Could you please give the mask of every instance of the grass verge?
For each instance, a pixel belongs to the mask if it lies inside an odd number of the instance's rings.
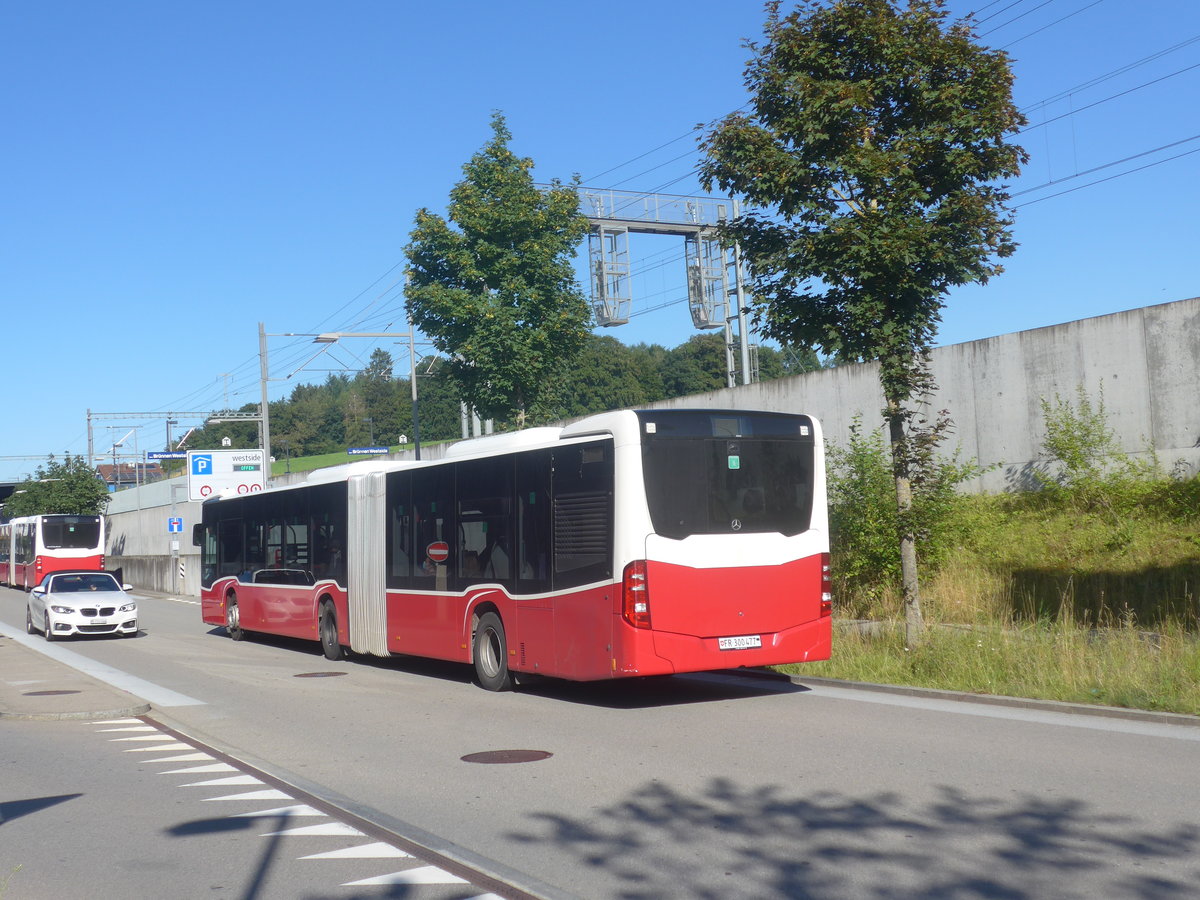
[[[1066,621],[1003,628],[992,625],[931,627],[925,642],[915,650],[905,648],[902,626],[887,624],[868,630],[840,626],[835,632],[832,660],[778,668],[788,673],[869,682],[1200,715],[1200,640],[1175,625],[1150,633],[1130,627],[1091,630]]]

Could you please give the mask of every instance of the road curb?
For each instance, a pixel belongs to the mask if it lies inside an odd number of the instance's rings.
[[[790,682],[798,686],[813,685],[858,690],[895,695],[1033,710],[1075,715],[1093,716],[1183,727],[1200,727],[1200,717],[1186,714],[1131,709],[1127,708],[985,694],[901,685],[888,685],[783,673],[767,669],[742,669],[732,671],[743,676]]]
[[[65,712],[42,712],[20,713],[11,712],[0,709],[0,719],[37,721],[105,719],[135,717],[148,714],[152,708],[149,703],[144,703],[133,706],[113,709],[101,709]]]

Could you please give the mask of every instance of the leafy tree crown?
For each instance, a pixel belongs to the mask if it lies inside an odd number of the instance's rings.
[[[979,46],[967,20],[947,25],[943,0],[838,0],[832,3],[804,0],[788,16],[781,15],[778,2],[769,3],[764,43],[753,43],[744,81],[752,96],[749,111],[728,115],[703,141],[702,181],[745,198],[750,210],[726,229],[727,237],[741,244],[759,304],[757,322],[770,337],[852,361],[880,359],[886,396],[906,397],[914,375],[913,360],[932,345],[945,292],[952,286],[988,280],[1015,249],[1004,189],[996,181],[1017,175],[1026,153],[1004,139],[1025,122],[1011,100],[1012,75],[1006,54]]]
[[[581,349],[590,327],[590,310],[573,274],[572,253],[588,229],[586,219],[578,210],[577,175],[568,186],[555,179],[545,191],[532,181],[533,160],[516,156],[509,147],[511,136],[501,113],[492,115],[493,138],[463,166],[464,179],[451,190],[447,218],[419,209],[406,253],[409,261],[408,301],[413,321],[449,359],[447,374],[458,384],[464,398],[483,415],[499,418],[531,408],[541,391]]]

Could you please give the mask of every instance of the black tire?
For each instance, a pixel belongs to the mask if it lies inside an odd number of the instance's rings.
[[[341,660],[344,656],[344,651],[339,642],[335,607],[330,601],[322,602],[319,617],[319,634],[322,650],[326,659],[333,661]]]
[[[479,618],[473,641],[473,659],[480,685],[485,689],[491,691],[506,691],[512,688],[513,680],[507,664],[507,648],[503,624],[499,616],[493,612],[487,612]]]
[[[27,602],[26,611],[26,629],[28,635],[36,634],[37,630],[33,623],[32,618],[31,611]]]
[[[55,640],[48,614],[48,612],[44,612],[43,622],[44,636],[46,641],[51,642]]]
[[[235,641],[241,641],[246,634],[240,624],[240,612],[238,607],[237,598],[235,593],[230,593],[226,602],[226,630],[229,637]]]

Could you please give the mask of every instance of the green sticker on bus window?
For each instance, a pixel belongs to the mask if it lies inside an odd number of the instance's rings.
[[[728,468],[731,470],[735,470],[740,469],[740,456],[736,455],[730,455],[728,458]]]

